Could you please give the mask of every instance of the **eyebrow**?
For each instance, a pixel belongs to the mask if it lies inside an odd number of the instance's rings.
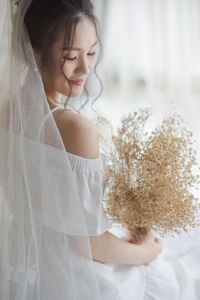
[[[73,48],[65,47],[61,49],[64,50],[74,50],[79,51],[83,49],[79,48]],[[89,49],[95,46],[98,42],[97,40],[93,45],[89,47]]]

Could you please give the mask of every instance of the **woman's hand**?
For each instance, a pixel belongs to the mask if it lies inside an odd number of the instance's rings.
[[[119,238],[108,231],[107,231],[102,234],[98,236],[90,236],[90,240],[93,259],[99,262],[108,263],[121,264],[142,265],[147,264],[157,258],[162,249],[160,240],[157,238],[152,230],[150,231],[139,244],[129,243],[125,242],[123,239]]]
[[[143,257],[144,261],[143,264],[147,264],[156,259],[161,252],[162,250],[162,244],[160,239],[156,237],[154,231],[152,230],[150,230],[139,243],[135,243],[134,240],[131,236],[125,239],[127,242],[135,244],[139,244],[138,245],[141,249],[141,253],[143,253]]]
[[[140,243],[141,251],[143,251],[144,255],[144,260],[145,258],[144,264],[147,264],[151,262],[157,258],[161,252],[162,250],[162,243],[160,239],[156,237],[154,231],[152,230],[151,229],[148,233]]]

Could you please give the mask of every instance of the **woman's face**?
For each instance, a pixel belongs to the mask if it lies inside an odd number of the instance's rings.
[[[68,49],[63,49],[63,46],[65,31],[64,29],[60,32],[56,41],[52,46],[50,58],[51,63],[50,68],[52,76],[51,81],[53,83],[53,87],[46,88],[47,96],[48,98],[48,94],[54,99],[59,99],[60,94],[67,96],[70,94],[70,97],[76,97],[80,96],[84,88],[85,83],[89,75],[91,70],[94,68],[96,59],[96,51],[97,37],[95,28],[93,24],[87,17],[83,16],[77,25],[72,46],[72,49],[69,53]],[[63,77],[63,72],[71,84],[71,95],[70,92],[70,87],[68,82],[64,76]],[[44,81],[46,79],[43,77]]]

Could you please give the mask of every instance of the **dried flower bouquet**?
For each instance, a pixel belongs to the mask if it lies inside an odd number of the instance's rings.
[[[144,129],[151,115],[150,109],[144,109],[122,118],[121,123],[114,135],[112,125],[109,125],[112,130],[111,140],[111,144],[104,145],[108,160],[107,169],[104,179],[104,199],[105,211],[112,222],[121,224],[129,230],[136,243],[152,228],[162,235],[185,232],[200,225],[199,214],[200,208],[199,199],[194,196],[194,191],[198,188],[200,181],[199,172],[199,168],[193,144],[193,137],[191,132],[185,128],[183,120],[176,114],[163,120],[161,125],[156,127],[151,133]],[[101,122],[109,124],[105,119],[101,118]]]

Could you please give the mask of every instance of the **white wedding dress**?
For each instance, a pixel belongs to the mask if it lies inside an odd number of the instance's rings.
[[[86,245],[76,238],[75,231],[79,235],[81,230],[79,210],[74,211],[74,189],[70,190],[70,184],[75,183],[77,195],[87,222],[88,235],[100,235],[107,230],[123,238],[126,234],[110,225],[104,213],[102,200],[103,194],[103,187],[102,183],[106,165],[106,157],[102,152],[97,159],[88,159],[45,145],[49,165],[47,172],[53,168],[53,175],[58,178],[59,186],[52,185],[52,177],[46,181],[47,187],[43,190],[48,192],[45,197],[47,201],[43,215],[39,209],[36,214],[38,224],[42,224],[44,237],[40,249],[40,274],[38,273],[35,264],[28,271],[28,284],[34,288],[40,275],[42,288],[48,286],[44,299],[53,300],[59,300],[74,299],[69,288],[67,295],[61,284],[65,284],[65,276],[71,263],[77,271],[71,281],[75,280],[77,285],[75,289],[78,299],[127,300],[200,300],[200,233],[191,234],[188,238],[164,241],[164,248],[158,259],[147,265],[138,266],[104,263],[93,261],[94,271],[100,290],[100,298],[91,298],[91,279],[89,271],[91,267],[88,258],[82,257],[83,249]],[[23,265],[16,267],[9,264],[7,276],[12,285],[19,284],[23,273]],[[34,147],[35,143],[27,139],[25,145],[26,153],[33,153],[29,158],[29,169],[37,168],[37,159],[39,165],[39,159],[36,154],[33,160]],[[60,228],[59,218],[56,214],[55,203],[56,195],[63,199],[60,193],[66,193],[68,198],[62,204],[62,211],[64,223]],[[66,261],[66,248],[57,246],[63,235],[68,237],[68,241],[73,247],[67,250],[67,257],[70,259]],[[36,173],[32,180],[32,193],[37,196],[37,188],[40,179]],[[68,168],[62,170],[65,160],[69,160],[73,173],[68,177]],[[72,249],[80,250],[80,255]],[[55,169],[55,161],[58,165]]]
[[[200,299],[200,233],[195,233],[185,238],[177,238],[174,240],[163,240],[164,248],[158,259],[147,265],[136,266],[130,265],[113,264],[94,262],[97,275],[108,282],[108,289],[105,293],[109,291],[109,286],[116,289],[116,299],[125,300],[189,300]],[[89,218],[88,223],[89,228],[98,224],[99,228],[99,233],[107,230],[121,237],[125,236],[123,232],[111,227],[103,212],[100,219],[96,221],[96,217],[100,214],[96,211],[102,209],[102,182],[105,163],[105,156],[102,152],[97,159],[86,159],[70,153],[66,153],[68,156],[72,165],[74,175],[76,179],[80,198],[85,209],[88,213]]]

